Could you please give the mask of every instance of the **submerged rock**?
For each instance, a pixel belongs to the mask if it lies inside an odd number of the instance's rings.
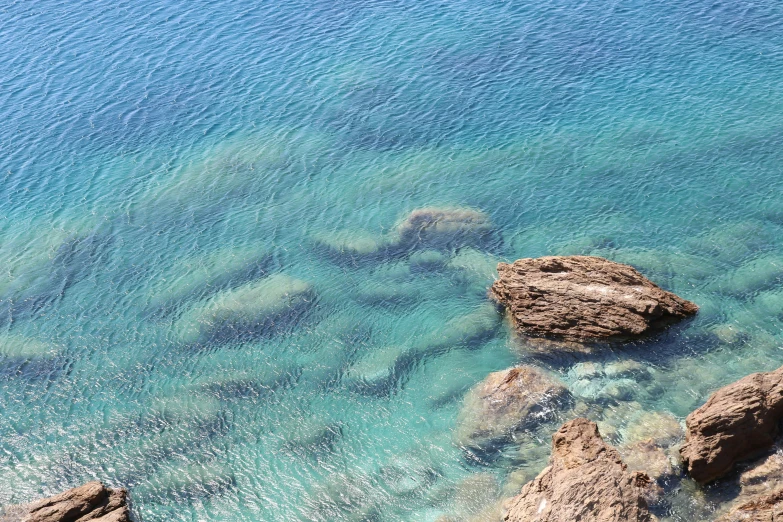
[[[520,366],[492,373],[483,381],[469,391],[465,398],[463,406],[458,418],[454,439],[458,445],[470,447],[481,447],[509,436],[516,430],[539,423],[552,416],[559,402],[566,398],[567,390],[563,385],[540,369],[530,366]]]
[[[342,429],[339,423],[329,422],[323,419],[313,417],[304,419],[300,419],[289,428],[283,436],[284,440],[281,448],[296,453],[302,453],[309,454],[331,450],[333,446],[342,435]]]
[[[742,501],[746,501],[756,495],[763,494],[767,494],[779,488],[783,488],[783,456],[779,453],[774,453],[758,460],[750,469],[743,472],[740,476],[739,482],[741,487],[739,498]]]
[[[331,257],[337,259],[345,257],[352,259],[374,256],[387,247],[386,240],[376,236],[369,232],[358,230],[354,231],[344,230],[333,232],[323,232],[314,234],[311,238],[315,245],[324,251]]]
[[[514,326],[521,333],[532,336],[549,336],[568,341],[604,341],[621,340],[639,336],[654,328],[697,313],[698,306],[660,288],[631,267],[596,257],[582,256],[557,257],[551,256],[532,259],[520,259],[511,264],[502,263],[498,265],[499,278],[491,287],[490,296],[507,308]]]
[[[699,483],[707,483],[728,473],[736,462],[749,458],[772,446],[778,431],[778,423],[783,417],[783,367],[772,372],[752,374],[713,393],[704,405],[690,414],[686,420],[686,441],[680,451],[687,472]]]
[[[177,263],[165,277],[153,284],[149,294],[148,307],[151,311],[166,310],[192,298],[200,298],[231,286],[235,286],[263,276],[269,269],[272,257],[268,252],[260,251],[256,248],[240,248],[232,247],[218,249],[217,251],[187,258]]]
[[[783,255],[769,254],[753,260],[739,267],[727,276],[716,281],[707,287],[708,290],[717,291],[731,295],[740,295],[758,292],[779,285],[783,274]]]
[[[465,246],[477,246],[487,242],[492,232],[492,225],[486,213],[467,208],[446,208],[430,207],[413,210],[404,221],[397,226],[395,244],[402,247],[418,247],[446,249]]]
[[[180,340],[185,343],[204,342],[242,337],[261,335],[274,328],[278,322],[287,322],[314,302],[315,294],[311,286],[306,282],[281,274],[278,274],[223,292],[185,312],[174,324],[175,331]]]
[[[57,350],[52,346],[34,338],[10,333],[0,335],[0,361],[4,358],[26,360],[35,359],[50,358],[57,355]]]
[[[640,441],[651,440],[664,446],[669,446],[681,440],[683,435],[683,430],[679,420],[668,412],[656,411],[640,411],[632,415],[630,420],[622,431],[623,438],[627,443],[631,443]]]
[[[430,270],[442,268],[449,262],[440,252],[451,251],[465,247],[485,247],[493,240],[495,231],[489,218],[484,212],[468,208],[427,207],[414,210],[388,234],[376,234],[361,230],[346,230],[314,233],[311,237],[314,245],[335,261],[346,261],[350,263],[393,256],[400,256],[412,250],[420,250],[410,258],[411,265],[417,270]]]
[[[502,502],[498,499],[499,491],[497,478],[492,474],[485,472],[480,472],[469,476],[452,488],[451,494],[446,502],[448,506],[447,513],[437,518],[435,522],[500,522],[502,518]]]
[[[578,520],[604,522],[652,522],[658,519],[649,512],[645,496],[651,484],[650,478],[642,472],[628,472],[618,452],[602,440],[596,424],[586,419],[580,418],[565,423],[553,436],[552,453],[547,467],[532,481],[525,485],[519,495],[508,501],[505,522],[561,522]]]
[[[653,480],[658,481],[674,475],[677,470],[670,457],[663,448],[652,439],[648,439],[621,446],[618,449],[630,471],[643,471]]]
[[[724,510],[725,514],[715,522],[763,521],[772,522],[783,519],[783,471],[783,456],[779,453],[773,453],[753,462],[747,470],[743,471],[739,477],[740,492],[736,497]]]
[[[773,492],[759,495],[750,500],[735,507],[727,514],[715,520],[715,522],[776,522],[783,519],[783,487]]]
[[[0,522],[84,522],[88,521],[101,522],[130,522],[129,509],[127,503],[127,491],[123,489],[111,489],[96,481],[69,490],[57,495],[43,499],[24,505],[7,507],[0,517]]]
[[[362,390],[378,393],[385,391],[391,386],[396,379],[398,371],[410,354],[410,349],[405,347],[392,345],[376,348],[372,348],[350,367],[346,373],[347,380],[354,386]]]
[[[639,362],[632,360],[625,360],[607,364],[604,369],[604,373],[607,377],[612,379],[623,378],[630,378],[636,381],[644,381],[649,380],[651,376],[648,368]]]
[[[435,354],[458,347],[472,348],[488,339],[494,335],[500,324],[501,317],[495,307],[489,303],[485,303],[467,314],[456,317],[447,321],[443,328],[434,331],[416,344],[415,349],[419,354]]]

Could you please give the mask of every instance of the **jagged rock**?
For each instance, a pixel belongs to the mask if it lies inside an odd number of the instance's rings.
[[[520,366],[492,373],[483,381],[469,391],[465,398],[463,407],[458,418],[458,425],[455,435],[455,442],[462,446],[480,447],[508,436],[515,430],[530,426],[551,416],[559,402],[567,396],[567,388],[540,369],[530,366]]]
[[[597,257],[585,256],[551,256],[516,260],[513,264],[502,263],[498,265],[499,278],[491,287],[490,296],[507,308],[516,330],[529,336],[548,336],[567,341],[604,341],[621,340],[636,337],[667,323],[695,314],[698,306],[658,287],[631,267]]]
[[[432,207],[413,210],[404,221],[397,226],[396,233],[398,239],[394,242],[400,246],[412,246],[432,248],[446,248],[466,246],[477,246],[487,241],[492,231],[492,225],[487,215],[482,212],[467,208],[443,208]]]
[[[715,520],[715,522],[778,522],[783,520],[783,488],[771,493],[759,495],[751,500],[740,505],[734,508],[727,514]]]
[[[752,374],[713,393],[704,405],[690,414],[686,420],[686,441],[680,451],[687,472],[698,482],[703,484],[719,478],[731,470],[736,462],[749,458],[772,446],[778,431],[778,423],[783,417],[783,367],[772,372]]]
[[[505,522],[560,522],[580,520],[602,522],[657,522],[657,517],[649,513],[645,496],[651,484],[650,478],[642,472],[629,473],[618,452],[602,440],[596,424],[586,419],[578,418],[564,424],[553,436],[552,454],[548,465],[535,479],[524,486],[520,494],[507,502]]]
[[[0,517],[0,522],[130,522],[129,511],[127,504],[127,491],[123,489],[109,489],[100,482],[94,481],[51,497],[46,498],[24,505],[8,507]]]

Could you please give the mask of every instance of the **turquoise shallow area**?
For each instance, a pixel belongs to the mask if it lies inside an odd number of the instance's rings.
[[[641,410],[667,412],[681,420],[723,383],[783,364],[783,118],[783,5],[769,0],[657,2],[379,1],[44,1],[0,4],[0,332],[0,504],[25,501],[94,479],[128,487],[143,521],[435,520],[444,514],[463,521],[514,490],[521,472],[532,478],[548,457],[549,434],[569,412],[485,455],[464,451],[452,441],[463,394],[488,374],[522,361],[546,367],[574,388],[572,365],[590,358],[539,354],[520,345],[485,302],[496,261],[552,254],[592,253],[634,265],[652,280],[702,306],[697,318],[645,342],[618,347],[592,359],[642,361],[655,380],[635,383],[623,398],[595,402],[619,425],[613,443],[623,443],[622,426]],[[368,254],[410,211],[430,206],[475,208],[486,213],[495,225],[492,239],[477,246],[451,245],[442,252],[384,249]],[[296,309],[241,335],[197,336],[198,312],[235,289],[259,284],[268,297],[291,280],[308,285]],[[672,485],[658,514],[667,521],[708,518],[720,495],[695,495],[688,481]]]

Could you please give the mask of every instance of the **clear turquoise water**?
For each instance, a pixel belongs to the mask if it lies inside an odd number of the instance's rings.
[[[783,5],[767,0],[728,2],[501,2],[497,1],[225,2],[40,2],[0,4],[0,384],[0,504],[30,500],[94,478],[128,487],[143,521],[422,520],[464,513],[510,492],[502,487],[513,470],[539,471],[548,455],[548,435],[569,413],[489,455],[472,455],[453,445],[452,436],[463,393],[489,373],[523,361],[544,366],[570,384],[568,369],[580,358],[532,355],[517,345],[504,325],[472,335],[453,333],[466,314],[481,314],[496,261],[550,254],[590,253],[633,264],[658,283],[701,305],[699,317],[654,339],[606,352],[600,359],[636,359],[653,368],[656,384],[638,383],[630,400],[598,404],[612,411],[666,411],[682,419],[717,387],[750,372],[773,369],[783,363],[783,203],[781,197],[783,153]],[[175,321],[205,298],[277,272],[307,281],[318,296],[307,311],[256,336],[191,346],[178,341]],[[369,260],[329,254],[323,238],[387,234],[409,211],[422,206],[465,206],[488,213],[500,239],[478,250],[449,249],[434,267],[412,253]],[[716,505],[692,506],[688,481],[673,485],[658,513],[668,520],[696,520]],[[415,350],[380,386],[364,387],[356,377],[370,356],[393,361],[395,353]]]

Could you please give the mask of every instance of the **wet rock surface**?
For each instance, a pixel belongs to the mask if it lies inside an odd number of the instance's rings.
[[[690,476],[702,484],[710,482],[728,473],[737,462],[754,456],[772,446],[778,431],[778,423],[783,417],[783,366],[774,372],[752,374],[713,393],[704,405],[690,414],[686,420],[686,441],[680,452],[685,467]]]
[[[482,447],[509,436],[515,430],[540,422],[551,416],[559,402],[567,399],[567,389],[559,382],[540,369],[530,366],[520,366],[492,373],[483,381],[469,391],[465,398],[463,406],[458,418],[458,425],[455,435],[455,442],[462,446]]]
[[[23,505],[9,507],[0,516],[0,522],[130,522],[129,509],[127,503],[127,491],[123,489],[111,489],[96,481],[64,492],[60,494]]]
[[[658,519],[649,512],[645,497],[651,485],[651,479],[644,473],[628,471],[617,450],[606,444],[601,437],[596,424],[586,419],[578,418],[564,424],[553,436],[552,453],[547,467],[532,481],[526,484],[518,495],[507,502],[505,522],[556,522],[582,520],[606,522],[613,521],[627,521],[650,522]]]
[[[647,279],[632,267],[597,257],[585,256],[550,256],[538,258],[520,259],[511,264],[503,263],[498,264],[499,278],[490,289],[490,296],[507,309],[514,326],[520,333],[534,337],[551,337],[566,341],[586,342],[623,340],[640,336],[653,329],[694,314],[699,310],[697,305],[659,287]]]

